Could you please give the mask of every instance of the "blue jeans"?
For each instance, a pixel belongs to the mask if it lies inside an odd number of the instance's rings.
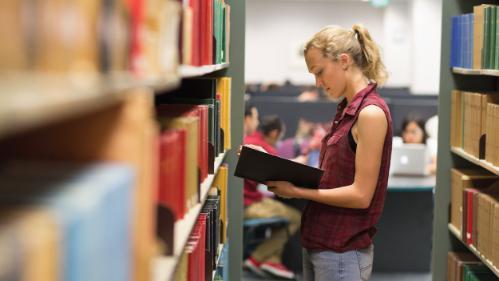
[[[320,251],[303,249],[303,281],[364,281],[369,280],[371,275],[373,262],[373,244],[369,247],[364,249],[355,250],[342,253],[338,253],[333,251]]]

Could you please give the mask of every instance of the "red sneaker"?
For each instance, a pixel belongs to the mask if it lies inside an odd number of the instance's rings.
[[[265,262],[261,264],[260,269],[275,276],[282,278],[293,280],[295,279],[295,275],[292,271],[285,267],[282,263]]]
[[[255,274],[261,277],[265,277],[265,273],[260,269],[260,267],[262,263],[257,261],[252,257],[250,257],[243,262],[243,266],[248,269]]]

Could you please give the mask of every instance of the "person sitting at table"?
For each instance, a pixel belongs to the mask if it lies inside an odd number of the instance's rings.
[[[436,149],[431,149],[428,144],[428,135],[425,129],[425,120],[416,115],[409,115],[403,120],[402,127],[402,132],[401,134],[402,142],[408,144],[423,144],[427,145],[431,155],[430,159],[430,163],[428,163],[427,168],[428,172],[432,175],[436,173]]]
[[[285,245],[289,238],[299,229],[300,225],[301,215],[299,211],[273,198],[266,197],[258,189],[258,183],[250,180],[244,180],[244,219],[282,217],[289,220],[288,230],[284,229],[280,229],[272,233],[270,237],[258,246],[244,262],[243,266],[258,275],[263,276],[267,273],[285,279],[294,279],[295,275],[292,271],[282,264],[281,258]],[[254,127],[245,125],[245,131],[244,144],[250,147],[258,146],[273,155],[277,155],[276,144],[282,134],[284,129],[281,119],[276,116],[265,116],[260,123],[259,128],[256,132]],[[258,124],[258,121],[253,122],[249,121],[259,115],[256,107],[249,105],[246,110],[245,115],[249,124]]]

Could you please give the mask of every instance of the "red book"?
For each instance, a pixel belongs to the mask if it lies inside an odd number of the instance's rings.
[[[201,15],[200,11],[201,9],[201,5],[200,0],[190,0],[190,6],[192,9],[193,18],[192,31],[192,56],[191,61],[192,65],[197,66],[201,66],[201,56],[200,52],[201,46],[201,19]]]
[[[474,244],[475,237],[473,237],[474,222],[474,215],[475,209],[474,202],[474,195],[478,193],[478,189],[468,188],[464,190],[464,195],[463,200],[467,201],[462,203],[467,204],[465,205],[463,204],[463,222],[465,222],[465,225],[463,225],[463,229],[465,229],[465,236],[462,237],[463,241],[468,244]]]
[[[169,130],[162,133],[160,137],[160,153],[159,178],[158,203],[170,209],[173,213],[176,220],[183,218],[186,211],[185,192],[185,166],[186,156],[185,152],[186,140],[186,134],[185,130]]]
[[[174,104],[162,104],[157,107],[157,112],[158,116],[163,117],[167,117],[171,118],[181,116],[195,116],[199,118],[200,125],[199,128],[199,133],[200,139],[198,149],[199,153],[198,158],[198,165],[200,172],[200,182],[202,182],[208,175],[209,160],[208,155],[208,106],[204,105],[175,104]]]
[[[188,281],[205,281],[205,247],[206,219],[206,215],[200,214],[190,236],[187,250],[189,255],[188,258],[189,259],[188,266]]]
[[[145,8],[144,5],[145,5],[144,0],[127,0],[127,3],[130,10],[130,68],[133,73],[139,75],[143,74],[144,69],[143,69],[142,65],[145,58],[144,57],[143,48],[141,40],[142,37],[141,32],[143,29]]]
[[[201,55],[201,61],[202,65],[209,65],[213,64],[213,0],[201,0],[201,15],[202,13],[201,22],[201,38],[202,42]]]

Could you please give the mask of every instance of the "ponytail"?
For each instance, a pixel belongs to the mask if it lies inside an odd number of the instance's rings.
[[[361,25],[355,24],[352,28],[358,40],[361,50],[361,54],[363,58],[364,62],[361,67],[365,75],[368,79],[376,81],[378,84],[383,85],[386,81],[388,77],[385,66],[381,60],[380,53],[379,49],[377,45],[372,39],[368,30]]]

